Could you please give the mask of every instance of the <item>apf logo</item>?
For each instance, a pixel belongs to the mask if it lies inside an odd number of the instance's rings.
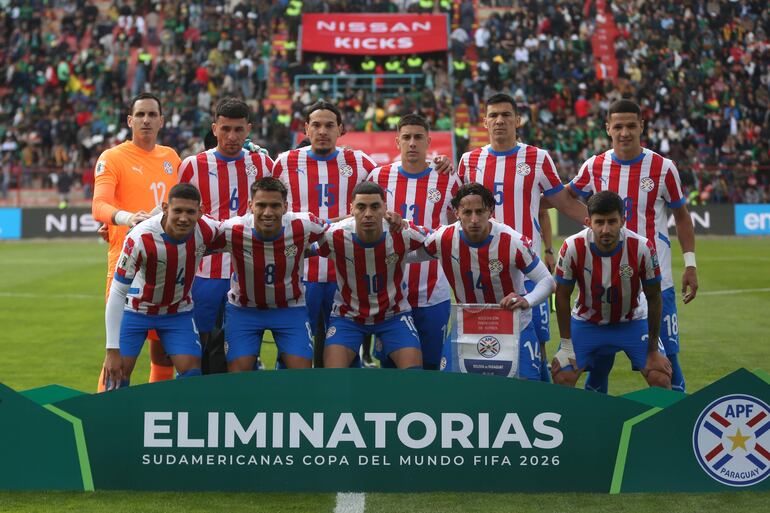
[[[480,338],[477,344],[477,350],[479,354],[485,358],[492,358],[497,355],[501,351],[500,342],[495,337],[491,336],[485,336]]]
[[[703,410],[695,425],[693,435],[693,444],[695,455],[700,465],[707,474],[714,479],[730,486],[740,487],[749,486],[762,481],[770,475],[770,408],[763,402],[751,396],[745,395],[729,395],[716,400]]]

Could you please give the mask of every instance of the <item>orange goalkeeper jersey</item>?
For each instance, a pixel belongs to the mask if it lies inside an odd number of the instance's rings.
[[[178,182],[177,171],[182,161],[173,149],[165,146],[157,145],[149,153],[131,142],[127,141],[103,152],[96,163],[95,172],[95,186],[92,207],[92,213],[95,219],[108,225],[109,235],[109,246],[107,276],[107,293],[128,227],[112,225],[112,216],[118,209],[133,213],[142,210],[149,212],[167,199],[168,191]]]

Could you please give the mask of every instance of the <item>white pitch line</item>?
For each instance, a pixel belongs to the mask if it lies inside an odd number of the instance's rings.
[[[699,296],[706,296],[729,295],[740,294],[744,293],[757,292],[770,292],[770,288],[756,288],[752,289],[742,289],[722,290],[712,291],[698,292],[696,298]]]
[[[365,509],[365,493],[359,493],[339,492],[336,496],[336,503],[334,513],[364,513]]]
[[[90,300],[103,297],[102,295],[94,294],[45,294],[33,293],[11,292],[0,292],[0,297],[28,299],[81,299]]]

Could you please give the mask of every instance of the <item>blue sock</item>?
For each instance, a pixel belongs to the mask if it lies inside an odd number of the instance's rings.
[[[592,368],[586,379],[585,385],[585,389],[607,394],[608,392],[608,380],[610,372],[614,364],[615,358],[614,354],[595,355]]]
[[[540,368],[540,381],[547,383],[551,383],[551,377],[550,370],[548,366],[548,362],[542,358]]]
[[[667,355],[672,367],[672,390],[683,392],[685,392],[685,381],[678,358],[678,353]]]
[[[200,368],[193,368],[181,373],[177,373],[177,378],[185,378],[197,376],[201,376],[202,375],[201,370]]]

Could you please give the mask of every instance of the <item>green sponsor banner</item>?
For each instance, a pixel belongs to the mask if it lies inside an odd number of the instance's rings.
[[[698,492],[743,489],[770,490],[770,427],[770,385],[756,374],[741,369],[686,398],[647,417],[632,428],[622,483],[617,484],[620,492],[665,491]]]
[[[20,394],[0,385],[0,438],[4,457],[0,462],[0,489],[89,489],[280,491],[571,491],[602,492],[768,490],[770,431],[770,387],[765,374],[738,371],[690,396],[661,390],[647,390],[616,397],[540,383],[489,376],[387,370],[321,369],[218,375],[137,386],[104,394],[88,395],[60,387],[48,387]]]
[[[79,490],[88,489],[91,482],[83,480],[78,453],[78,446],[73,424],[57,412],[38,404],[5,386],[0,383],[0,488],[21,490],[44,489],[58,489]]]

